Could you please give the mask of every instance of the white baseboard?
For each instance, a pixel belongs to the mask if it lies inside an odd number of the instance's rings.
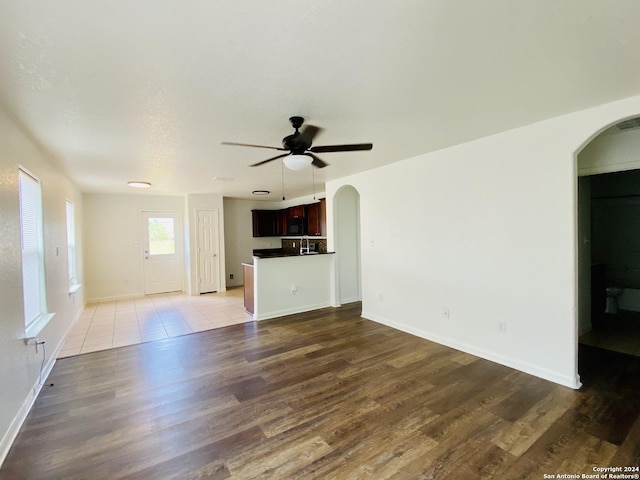
[[[85,306],[79,309],[62,338],[54,348],[50,351],[49,356],[43,367],[41,376],[39,375],[20,408],[13,420],[9,428],[0,442],[0,466],[2,465],[15,439],[35,402],[36,399],[56,363],[56,359],[62,348],[68,335],[78,321]]]
[[[33,389],[30,389],[28,395],[8,429],[0,442],[0,467],[1,467],[16,437],[35,401],[37,394],[35,394]]]
[[[121,300],[129,300],[144,297],[148,295],[144,293],[133,293],[135,294],[122,295],[103,297],[97,297],[86,300],[86,304],[104,302],[109,302]],[[189,295],[200,295],[200,293],[194,293],[192,294],[190,290],[180,290],[173,292],[165,292],[168,293],[181,293]],[[157,295],[163,295],[163,293],[156,294],[149,294],[150,296]]]
[[[137,294],[121,295],[117,296],[101,297],[97,297],[85,300],[87,304],[93,303],[106,302],[110,302],[120,300],[127,300],[144,297],[144,293],[135,293]]]
[[[53,349],[45,363],[42,370],[42,374],[37,377],[33,387],[29,390],[28,394],[1,441],[0,442],[0,467],[1,467],[13,443],[36,400],[52,369],[56,361],[56,357],[59,352],[63,342],[58,347]]]
[[[332,306],[330,302],[324,302],[317,304],[311,305],[307,305],[300,307],[296,307],[290,308],[274,311],[258,314],[254,314],[254,320],[264,320],[295,314],[302,313]]]
[[[62,349],[67,338],[77,323],[86,307],[86,304],[79,309],[71,323],[69,325],[60,341],[51,356],[55,359]]]
[[[499,354],[479,348],[475,346],[446,337],[440,336],[427,331],[419,330],[365,311],[360,314],[363,318],[377,322],[393,328],[452,348],[523,372],[573,389],[579,389],[582,385],[578,375],[574,378],[560,374],[527,362],[523,362],[505,357]]]

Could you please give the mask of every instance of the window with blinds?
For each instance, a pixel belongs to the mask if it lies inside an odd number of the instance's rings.
[[[19,173],[19,188],[22,260],[25,330],[28,337],[30,332],[34,333],[35,328],[39,331],[48,319],[46,301],[42,222],[42,202],[40,181],[20,168]]]

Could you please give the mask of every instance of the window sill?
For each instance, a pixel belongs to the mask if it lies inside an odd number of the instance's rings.
[[[69,287],[69,294],[73,294],[75,293],[81,288],[82,284],[74,284]]]
[[[55,315],[55,313],[46,313],[48,314],[43,314],[25,330],[24,340],[27,344],[29,340],[38,336],[38,335]]]

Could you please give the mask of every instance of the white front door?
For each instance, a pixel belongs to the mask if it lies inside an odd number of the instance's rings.
[[[218,210],[198,210],[197,213],[197,250],[198,256],[197,260],[198,266],[198,293],[206,293],[219,291],[219,275],[220,267],[219,263],[218,226]]]
[[[182,291],[182,238],[181,217],[178,212],[143,212],[142,227],[144,251],[144,272],[145,294],[153,294],[178,291]]]

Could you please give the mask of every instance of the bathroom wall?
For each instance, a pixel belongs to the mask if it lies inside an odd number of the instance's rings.
[[[590,176],[578,177],[578,253],[579,257],[578,262],[578,332],[580,336],[591,330],[592,326],[591,318],[592,314],[591,301],[591,270],[592,266],[591,253],[591,178]]]
[[[625,291],[618,300],[620,308],[627,310],[640,311],[640,170],[628,171],[591,176],[592,240],[592,261],[596,263],[601,262],[607,265],[607,285],[624,287]]]

